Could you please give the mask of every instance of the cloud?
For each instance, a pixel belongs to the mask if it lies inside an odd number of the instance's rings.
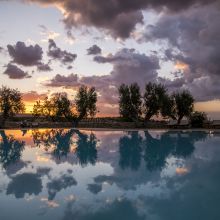
[[[147,56],[146,54],[142,54],[132,49],[125,48],[120,50],[114,55],[111,54],[107,56],[95,56],[94,60],[99,63],[109,63],[113,65],[113,71],[109,75],[97,76],[90,76],[78,78],[77,74],[71,74],[67,76],[62,75],[58,74],[47,83],[46,82],[46,86],[59,87],[66,86],[70,87],[74,87],[80,84],[85,84],[91,86],[95,86],[96,88],[105,90],[109,88],[113,90],[113,86],[118,86],[122,83],[128,83],[128,84],[136,82],[140,84],[144,88],[145,83],[149,81],[155,81],[158,75],[157,70],[161,69],[160,68],[159,61],[158,57],[153,55]]]
[[[48,200],[53,200],[55,198],[56,194],[57,193],[63,189],[65,189],[72,186],[77,185],[77,184],[76,180],[71,176],[63,175],[61,177],[57,179],[53,179],[52,181],[47,183],[48,193],[49,195]]]
[[[72,87],[72,88],[77,86],[79,85],[78,78],[77,74],[73,74],[73,73],[67,76],[58,74],[53,78],[49,81],[48,81],[44,84],[45,86],[54,87]]]
[[[156,0],[125,0],[111,0],[107,1],[99,0],[90,0],[86,1],[78,0],[63,0],[62,2],[58,0],[25,0],[28,2],[34,2],[39,3],[43,5],[49,5],[51,4],[58,8],[62,12],[64,16],[63,21],[67,29],[70,30],[74,27],[80,27],[84,26],[91,27],[95,27],[110,33],[113,37],[128,38],[133,30],[135,30],[136,25],[143,23],[143,16],[142,11],[146,9],[154,9],[162,11],[166,10],[174,12],[183,10],[188,8],[191,6],[197,6],[205,4],[210,4],[219,0],[188,0],[184,1],[178,0]]]
[[[37,66],[37,70],[41,72],[45,72],[52,71],[51,67],[50,67],[49,63],[45,64],[43,63],[39,63]]]
[[[211,5],[209,6],[196,8],[192,8],[187,11],[173,15],[163,15],[159,21],[154,25],[148,26],[142,40],[149,41],[163,41],[168,42],[168,48],[165,52],[165,60],[173,62],[177,67],[179,63],[183,67],[180,72],[182,72],[180,79],[176,79],[172,81],[167,81],[167,84],[172,87],[188,89],[193,93],[197,100],[206,100],[219,98],[220,92],[219,86],[220,80],[219,76],[220,72],[220,44],[217,42],[220,37],[220,31],[219,27],[220,23],[220,15],[218,5]]]
[[[62,50],[58,47],[57,46],[54,40],[50,39],[49,40],[48,52],[47,53],[49,57],[55,60],[59,60],[62,64],[69,64],[73,62],[77,57],[77,55],[66,51],[67,50]]]
[[[153,55],[147,56],[146,54],[142,54],[138,52],[133,49],[127,49],[125,48],[120,50],[114,55],[111,54],[107,56],[95,56],[94,60],[99,63],[109,63],[113,65],[113,69],[109,75],[97,76],[89,76],[79,77],[75,74],[71,74],[67,76],[62,75],[58,74],[53,78],[45,83],[44,84],[45,86],[56,87],[66,87],[76,89],[74,88],[80,85],[94,86],[98,93],[98,108],[105,112],[112,112],[116,113],[117,109],[118,99],[118,88],[120,84],[125,83],[129,84],[132,83],[137,82],[141,87],[143,89],[146,83],[150,81],[156,81],[158,76],[157,72],[160,68],[159,61],[158,57]]]
[[[25,174],[20,174],[13,177],[11,181],[8,185],[7,190],[7,195],[14,194],[16,198],[24,198],[24,197],[26,193],[30,195],[35,194],[33,195],[37,195],[42,191],[43,185],[42,187],[42,182],[39,175],[38,174],[28,173],[23,173]]]
[[[125,83],[128,84],[136,82],[142,87],[147,83],[145,82],[154,81],[155,81],[158,75],[157,70],[160,70],[159,59],[157,56],[153,55],[147,56],[146,54],[142,54],[138,52],[133,49],[129,49],[125,48],[120,50],[114,55],[111,54],[105,57],[103,56],[98,56],[94,57],[94,60],[99,63],[108,63],[113,64],[113,70],[110,75],[109,80],[114,83],[113,84],[117,86],[121,84],[121,83]]]
[[[15,44],[17,45],[7,45],[8,50],[9,54],[13,59],[12,63],[13,62],[24,66],[33,66],[39,64],[39,63],[42,59],[43,51],[41,47],[37,44],[35,46],[29,45],[31,46],[26,46],[24,42],[20,42],[20,41]]]
[[[90,55],[94,55],[101,54],[102,51],[100,47],[96,45],[94,45],[89,48],[87,50],[88,53],[86,54]]]
[[[88,184],[88,189],[91,193],[96,194],[98,194],[100,191],[101,193],[102,187],[101,183],[100,185],[98,184]]]
[[[49,39],[53,39],[53,40],[59,37],[60,35],[60,33],[50,30],[44,25],[39,25],[39,26],[41,30],[40,34],[44,37],[41,41],[44,42],[48,42]]]
[[[7,76],[11,79],[18,79],[31,78],[31,76],[26,72],[25,72],[21,69],[17,67],[17,66],[10,63],[7,66],[6,71],[5,69],[4,74],[9,75]]]

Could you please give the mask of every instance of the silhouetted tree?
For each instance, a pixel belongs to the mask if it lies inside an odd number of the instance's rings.
[[[130,86],[123,84],[119,87],[119,112],[121,116],[125,119],[127,119],[133,121],[137,121],[140,117],[142,112],[141,111],[141,105],[142,105],[140,89],[137,83],[133,83],[135,84],[131,84]]]
[[[48,119],[52,120],[52,121],[64,119],[68,120],[72,119],[72,112],[71,110],[72,106],[70,101],[68,98],[66,93],[56,93],[49,99],[47,96],[44,100],[42,104],[41,103],[40,101],[37,101],[33,108],[33,116],[36,118],[42,115],[43,116],[44,116]]]
[[[207,116],[204,112],[200,112],[196,111],[197,112],[193,112],[190,116],[190,118],[191,126],[195,128],[199,128],[203,127],[203,126],[205,122],[206,120],[207,122]]]
[[[161,109],[163,105],[164,99],[167,98],[166,93],[167,92],[164,86],[161,84],[151,83],[151,82],[147,84],[145,88],[144,101],[144,106],[145,118],[146,120],[150,120],[151,117],[159,114]],[[163,109],[163,113],[165,113],[167,114],[167,110]],[[166,101],[168,101],[167,99]]]
[[[54,103],[55,109],[55,118],[59,120],[59,119],[64,118],[68,120],[72,118],[71,105],[71,103],[69,99],[68,98],[66,93],[56,93],[52,98],[52,103]]]
[[[189,91],[185,90],[186,91],[178,92],[174,93],[173,96],[175,103],[175,113],[177,118],[177,122],[179,125],[184,116],[185,117],[189,118],[192,112],[193,112],[194,106],[194,99],[192,95],[191,95]]]
[[[162,101],[162,105],[160,111],[161,115],[165,118],[171,118],[175,120],[176,119],[175,114],[175,104],[174,100],[172,96],[169,96],[169,94],[164,94]]]
[[[43,100],[42,105],[40,101],[37,101],[33,108],[33,114],[36,118],[42,115],[43,116],[52,121],[65,119],[69,121],[72,120],[76,122],[76,123],[85,118],[89,116],[93,118],[97,111],[96,103],[97,101],[97,94],[94,87],[90,88],[88,88],[85,86],[81,86],[78,91],[75,100],[72,102],[69,100],[66,93],[57,93],[53,95],[50,99],[47,97]]]
[[[78,116],[77,119],[79,121],[89,116],[93,118],[97,111],[96,103],[97,101],[97,95],[96,91],[94,87],[88,88],[85,86],[81,86],[78,91],[76,97],[75,102]]]
[[[40,100],[38,101],[36,101],[35,105],[34,103],[32,114],[34,117],[36,119],[43,115],[43,105],[42,105]]]
[[[2,86],[2,88],[0,90],[0,106],[1,118],[2,118],[1,122],[4,127],[5,122],[8,118],[13,117],[15,114],[22,113],[25,111],[24,103],[22,102],[22,98],[21,94],[18,90],[12,89]]]
[[[126,119],[130,119],[130,95],[129,86],[124,84],[122,84],[119,88],[119,112],[122,117]]]

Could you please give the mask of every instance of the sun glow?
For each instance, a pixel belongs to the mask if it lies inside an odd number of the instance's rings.
[[[180,175],[184,175],[188,173],[190,171],[186,168],[176,168],[176,174]]]
[[[176,70],[185,71],[189,70],[189,66],[186,64],[180,61],[178,61],[174,64],[176,65],[174,66]]]

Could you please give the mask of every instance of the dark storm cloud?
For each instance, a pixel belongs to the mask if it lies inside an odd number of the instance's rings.
[[[113,37],[128,38],[131,32],[135,29],[136,24],[143,23],[143,17],[142,10],[149,8],[153,8],[159,10],[169,9],[167,11],[174,11],[174,12],[189,8],[190,6],[197,5],[209,4],[219,0],[184,0],[186,1],[178,0],[125,0],[110,0],[106,1],[100,0],[89,0],[85,1],[79,0],[66,0],[62,1],[56,0],[25,0],[28,2],[34,2],[46,5],[51,4],[61,7],[65,12],[65,17],[63,20],[67,28],[70,29],[73,27],[81,27],[82,25],[91,26],[107,30]]]
[[[23,71],[23,70],[19,68],[15,65],[9,63],[7,66],[6,71],[5,69],[4,74],[9,75],[7,76],[11,79],[18,79],[31,78],[31,77],[28,73]]]
[[[220,90],[218,85],[220,82],[220,46],[219,42],[220,36],[220,31],[219,27],[220,23],[220,17],[219,8],[217,4],[209,6],[189,9],[187,12],[181,13],[174,15],[163,15],[159,21],[153,26],[148,26],[143,37],[145,41],[151,41],[156,40],[168,42],[168,48],[165,52],[165,61],[171,61],[175,63],[179,62],[187,66],[187,68],[183,70],[183,75],[181,80],[175,80],[172,82],[167,81],[169,86],[174,87],[182,81],[181,87],[191,90],[197,99],[198,100],[205,100],[219,98],[220,96]]]
[[[146,54],[142,54],[138,52],[133,49],[129,49],[125,48],[120,50],[114,55],[111,55],[111,54],[105,57],[103,56],[98,56],[94,57],[94,60],[99,63],[109,63],[113,64],[113,70],[110,75],[109,77],[110,81],[113,81],[114,85],[120,85],[121,83],[125,83],[129,84],[135,82],[139,83],[140,86],[143,87],[145,83],[151,81],[155,81],[158,75],[157,70],[160,70],[159,59],[157,56],[152,56],[154,55],[147,56]]]
[[[35,46],[29,45],[31,46],[26,46],[24,42],[17,42],[16,45],[7,45],[8,50],[9,54],[13,59],[13,62],[21,65],[28,66],[33,66],[39,64],[39,63],[42,59],[43,51],[41,47],[37,44]]]
[[[91,47],[87,49],[87,54],[90,55],[94,55],[101,54],[102,51],[100,47],[96,45],[95,45],[91,46]]]
[[[66,64],[71,63],[76,59],[77,55],[66,51],[67,50],[62,50],[58,47],[57,46],[54,40],[50,39],[49,40],[48,52],[47,53],[49,57],[55,60],[59,60],[61,63]]]

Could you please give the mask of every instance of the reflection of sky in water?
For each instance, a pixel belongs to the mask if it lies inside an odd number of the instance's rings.
[[[155,220],[198,219],[220,219],[219,203],[220,199],[220,136],[218,132],[211,133],[203,131],[186,132],[174,131],[125,132],[115,131],[93,131],[95,132],[72,130],[41,130],[17,131],[0,131],[0,219],[60,219],[95,220],[108,219],[130,219],[134,220],[145,219]]]

